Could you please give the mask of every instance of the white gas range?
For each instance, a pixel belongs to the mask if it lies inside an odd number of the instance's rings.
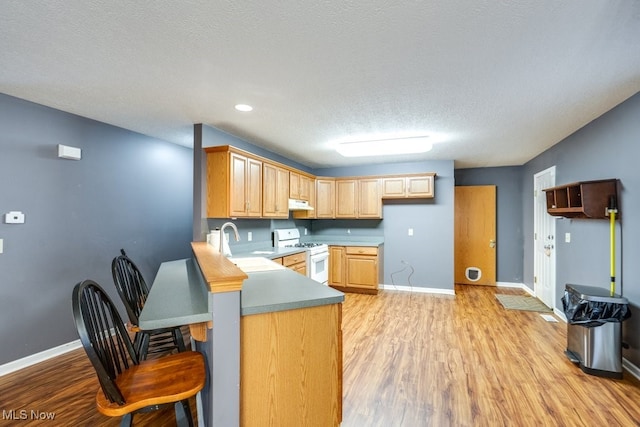
[[[300,247],[306,249],[307,257],[307,276],[313,280],[328,286],[328,273],[329,269],[328,262],[329,254],[327,245],[322,243],[300,242],[300,232],[296,227],[289,229],[278,229],[274,230],[274,247]]]

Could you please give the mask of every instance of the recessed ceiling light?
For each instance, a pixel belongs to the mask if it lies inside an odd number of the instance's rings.
[[[359,157],[385,155],[410,154],[427,152],[432,149],[432,145],[428,140],[428,136],[418,136],[420,137],[399,138],[367,141],[345,142],[339,144],[336,149],[340,154],[346,157]]]
[[[249,112],[253,110],[253,107],[249,105],[245,104],[238,104],[234,106],[237,111],[245,112]]]

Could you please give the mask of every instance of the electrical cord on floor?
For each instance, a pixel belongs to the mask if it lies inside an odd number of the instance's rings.
[[[408,287],[413,288],[413,286],[411,283],[411,277],[414,273],[414,269],[410,264],[403,260],[401,260],[401,263],[405,265],[403,268],[397,271],[390,274],[392,285],[397,291],[397,286],[394,279],[394,275],[397,274],[401,273],[408,269],[412,269],[407,278]]]

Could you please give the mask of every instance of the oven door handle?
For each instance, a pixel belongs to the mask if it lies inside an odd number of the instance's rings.
[[[328,259],[329,255],[329,253],[327,252],[321,252],[323,253],[313,254],[315,255],[310,255],[310,260],[314,262],[321,261],[325,259]]]

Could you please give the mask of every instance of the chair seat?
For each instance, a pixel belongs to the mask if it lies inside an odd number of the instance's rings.
[[[193,396],[203,388],[206,378],[204,357],[201,353],[194,351],[185,351],[160,358],[142,361],[139,365],[132,366],[117,377],[115,381],[126,402],[123,406],[110,402],[105,396],[101,388],[96,396],[96,403],[99,411],[103,414],[109,416],[122,416],[145,407],[177,402]]]

